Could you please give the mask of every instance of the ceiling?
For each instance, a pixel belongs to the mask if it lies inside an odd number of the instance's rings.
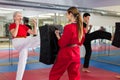
[[[18,0],[21,1],[26,1],[33,2],[42,3],[57,4],[61,5],[76,6],[86,8],[91,8],[100,9],[114,11],[112,10],[120,12],[120,0]]]
[[[84,9],[84,11],[87,10],[88,12],[88,9],[92,11],[90,12],[99,12],[103,14],[106,12],[103,12],[104,10],[111,15],[115,15],[117,14],[115,13],[120,14],[120,0],[0,0],[0,7],[18,9],[26,9],[43,10],[47,9],[49,13],[49,9],[52,9],[56,11],[57,10],[65,11],[65,10],[69,8],[67,7],[74,6],[79,7],[81,11],[82,10]],[[1,10],[0,8],[0,13],[4,13],[6,12],[11,10]],[[114,13],[112,12],[110,11],[114,11]],[[13,9],[12,11],[14,11]],[[98,10],[99,9],[101,10]]]

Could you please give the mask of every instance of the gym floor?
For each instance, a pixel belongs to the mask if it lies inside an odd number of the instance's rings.
[[[114,77],[119,74],[120,74],[120,70],[119,61],[120,61],[119,59],[120,55],[116,55],[118,56],[103,56],[92,57],[92,60],[90,62],[90,68],[89,68],[91,72],[89,73],[82,72],[80,68],[81,77],[81,80],[119,80]],[[40,62],[39,61],[39,49],[35,49],[35,51],[32,50],[32,48],[29,52],[28,64],[26,66],[26,70],[24,74],[23,80],[50,80],[48,79],[49,77],[49,72],[52,66],[53,65],[47,65]],[[0,80],[15,80],[17,67],[18,57],[18,52],[16,50],[12,49],[11,49],[9,53],[9,49],[3,48],[5,49],[1,48],[3,49],[0,49]],[[105,51],[104,49],[102,49],[97,51],[96,47],[95,46],[97,45],[94,45],[93,50],[93,54],[97,54],[97,55],[101,53],[101,54],[106,52]],[[119,51],[119,49],[112,47],[111,48],[110,53],[118,53]],[[67,72],[65,72],[63,76],[62,76],[60,80],[69,80],[67,74]],[[100,61],[101,60],[106,61],[107,59],[110,63],[112,60],[114,64],[115,61],[117,65],[104,62]],[[84,60],[84,59],[82,57],[81,62],[82,64]],[[82,69],[82,65],[81,63],[81,67]],[[107,51],[108,49],[106,48]]]

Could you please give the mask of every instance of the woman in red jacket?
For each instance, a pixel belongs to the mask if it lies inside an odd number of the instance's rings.
[[[64,31],[61,37],[60,38],[59,31],[55,31],[55,33],[58,39],[58,42],[60,49],[58,53],[57,59],[56,60],[50,72],[49,79],[50,80],[59,80],[60,78],[67,69],[68,72],[69,80],[80,80],[80,70],[79,72],[80,66],[80,49],[79,47],[82,43],[84,39],[83,38],[83,24],[81,15],[76,7],[71,7],[67,10],[67,14],[66,14],[68,21],[69,19],[70,24],[68,24],[64,27]]]
[[[28,55],[28,48],[33,48],[39,46],[40,46],[40,40],[39,36],[34,37],[28,36],[30,37],[27,37],[27,33],[34,34],[32,35],[37,34],[36,23],[36,21],[34,20],[32,21],[34,26],[34,29],[33,30],[29,29],[26,25],[22,24],[22,13],[18,11],[16,12],[15,12],[13,16],[14,22],[10,24],[9,28],[13,38],[12,41],[12,43],[15,49],[19,51],[19,59],[17,71],[16,78],[16,80],[22,80],[25,69],[27,59]]]

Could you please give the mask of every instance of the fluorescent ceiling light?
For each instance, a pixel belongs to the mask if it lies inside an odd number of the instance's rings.
[[[101,11],[102,14],[107,14],[107,12]]]
[[[12,13],[16,11],[24,11],[22,9],[18,9],[6,8],[0,8],[0,14],[5,14]]]
[[[28,16],[25,16],[31,18],[35,17],[39,17],[36,15],[32,15]]]
[[[64,14],[57,14],[57,16],[64,16]]]
[[[120,15],[120,13],[115,13],[118,15]]]
[[[6,8],[0,8],[0,10],[12,11],[23,11],[23,9],[18,9]]]
[[[46,15],[54,16],[56,14],[54,13],[47,13]]]
[[[12,13],[14,11],[4,11],[0,10],[0,14]]]
[[[39,15],[40,18],[51,18],[51,16],[49,15]]]

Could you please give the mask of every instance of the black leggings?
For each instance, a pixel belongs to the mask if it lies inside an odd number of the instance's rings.
[[[97,39],[104,39],[111,40],[111,36],[112,38],[111,33],[103,31],[97,30],[99,31],[95,31],[91,33],[87,34],[86,34],[84,43],[83,44],[85,48],[86,52],[84,60],[84,65],[83,66],[84,68],[88,68],[89,67],[89,63],[92,51],[91,45],[91,41]]]

